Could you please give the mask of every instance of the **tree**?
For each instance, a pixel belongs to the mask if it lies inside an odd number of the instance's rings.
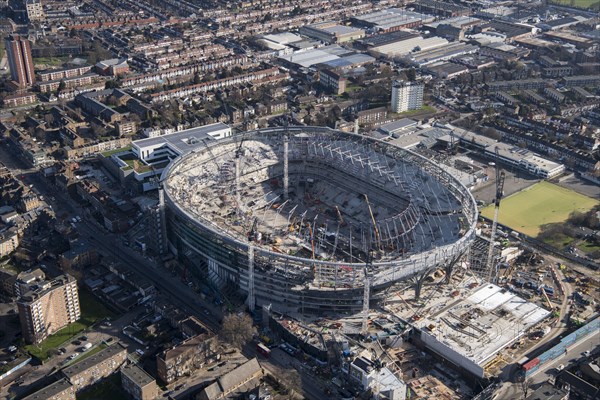
[[[58,94],[59,93],[62,92],[65,88],[66,86],[66,82],[65,84],[64,80],[61,80],[59,83],[59,85],[57,89]]]
[[[118,79],[113,79],[115,80],[110,80],[106,81],[105,85],[105,89],[109,89],[118,88],[120,87],[121,83]]]
[[[523,399],[526,399],[529,393],[529,390],[532,382],[531,381],[529,378],[524,378],[523,380],[519,382],[519,386],[521,390],[523,393]]]
[[[251,318],[248,314],[242,313],[236,314],[229,314],[224,317],[221,329],[219,333],[219,339],[222,341],[240,349],[251,340],[256,331]]]
[[[95,137],[102,137],[106,135],[108,131],[107,130],[104,126],[95,122],[92,122],[90,126],[93,133]]]
[[[54,123],[55,119],[53,114],[51,113],[47,113],[44,115],[44,119],[46,123],[50,126]]]
[[[294,397],[295,393],[301,389],[302,385],[302,379],[299,373],[296,369],[287,368],[287,369],[282,370],[280,378],[281,383],[285,385],[289,392],[290,397]]]

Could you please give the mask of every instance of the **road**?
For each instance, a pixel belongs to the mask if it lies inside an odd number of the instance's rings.
[[[0,160],[4,161],[12,170],[28,184],[32,184],[53,208],[55,212],[69,219],[77,215],[83,217],[82,222],[76,224],[77,230],[80,234],[82,239],[87,241],[96,248],[108,260],[122,263],[151,281],[162,295],[166,295],[171,302],[187,313],[195,315],[210,328],[217,333],[223,316],[222,310],[213,304],[201,299],[200,295],[181,282],[178,277],[173,277],[170,272],[128,247],[122,244],[119,237],[108,232],[101,226],[82,208],[71,199],[68,194],[51,185],[39,172],[26,166],[5,147],[0,146]],[[322,389],[323,384],[307,370],[306,366],[297,359],[290,357],[279,349],[274,349],[275,357],[271,360],[262,360],[264,368],[276,377],[281,378],[286,370],[293,366],[299,371],[301,378],[300,387],[296,387],[297,391],[309,399],[320,399],[327,398]],[[49,369],[43,368],[27,379],[33,381],[35,377],[43,376]],[[113,328],[119,327],[124,324],[113,324]],[[252,357],[257,355],[251,347]],[[180,393],[185,393],[187,389],[180,389]],[[207,317],[206,310],[210,312]],[[119,329],[118,335],[122,336]]]
[[[545,363],[535,372],[529,378],[529,386],[534,389],[541,383],[555,378],[558,372],[556,368],[562,364],[567,368],[577,362],[577,360],[583,358],[582,352],[593,350],[596,347],[600,346],[600,332],[595,332],[589,335],[573,347],[569,349],[568,353],[564,353],[559,357]],[[503,387],[503,390],[498,392],[496,399],[503,400],[522,398],[523,393],[519,384],[513,384]]]
[[[600,332],[596,331],[589,335],[579,342],[573,347],[569,348],[568,353],[563,353],[561,356],[550,361],[541,366],[539,370],[538,370],[530,376],[531,382],[533,384],[541,383],[555,376],[557,371],[556,368],[561,364],[566,367],[570,364],[576,363],[579,358],[583,357],[583,353],[586,351],[591,351],[600,344]]]
[[[210,328],[214,331],[218,331],[223,316],[221,309],[208,302],[201,299],[200,295],[182,283],[178,277],[173,277],[170,272],[146,258],[131,248],[124,246],[117,235],[108,232],[102,227],[64,192],[53,186],[39,173],[32,169],[17,169],[16,175],[23,176],[26,183],[31,184],[39,191],[52,206],[56,213],[65,214],[70,218],[76,215],[84,217],[83,222],[75,224],[83,240],[96,247],[100,254],[104,255],[108,260],[118,262],[128,266],[134,271],[150,280],[163,295],[167,296],[170,301],[185,312],[195,315]],[[208,317],[204,312],[205,308],[209,310],[212,315]]]
[[[68,363],[67,358],[73,354],[81,354],[81,345],[77,345],[72,342],[69,342],[62,345],[67,351],[62,355],[55,356],[42,365],[27,365],[17,372],[14,376],[10,376],[9,382],[2,382],[3,386],[0,390],[0,398],[12,398],[23,394],[29,391],[28,386],[56,371]],[[138,307],[121,316],[117,319],[111,322],[110,326],[101,323],[89,328],[94,330],[81,332],[79,336],[87,336],[87,342],[91,343],[95,346],[106,340],[113,341],[117,339],[132,352],[140,346],[121,333],[123,327],[129,325],[137,316],[144,307]],[[19,385],[10,382],[16,381],[21,376],[24,382]]]
[[[567,329],[568,323],[569,300],[573,291],[571,285],[566,282],[562,271],[557,270],[557,276],[562,283],[566,294],[562,297],[562,301],[559,309],[560,315],[557,321],[551,329],[551,330],[536,346],[527,349],[522,353],[514,357],[515,361],[538,348],[545,345],[552,340],[561,334]],[[516,365],[511,363],[503,372],[500,377],[504,383],[496,392],[499,399],[511,399],[516,397],[510,397],[517,395],[521,389],[518,384],[513,383],[516,370]],[[554,265],[559,261],[556,257],[546,256],[546,261]],[[547,370],[545,365],[542,370]],[[559,361],[556,365],[560,365]]]
[[[264,370],[274,377],[292,388],[307,399],[313,400],[320,400],[330,398],[336,398],[335,395],[327,395],[324,390],[327,385],[320,377],[314,375],[307,363],[303,362],[296,358],[291,356],[278,348],[272,348],[270,358],[266,359],[261,355],[257,355],[256,351],[254,347],[255,343],[250,343],[244,347],[243,354],[249,358],[258,356],[259,361]],[[294,378],[294,369],[299,374]]]

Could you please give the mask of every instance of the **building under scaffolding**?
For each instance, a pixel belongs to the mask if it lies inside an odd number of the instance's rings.
[[[414,153],[374,139],[320,127],[291,127],[256,130],[210,144],[176,160],[162,175],[166,211],[165,220],[169,247],[177,256],[218,287],[232,285],[249,297],[250,306],[272,304],[273,310],[294,314],[355,312],[362,309],[365,275],[369,275],[371,300],[377,300],[383,288],[427,270],[453,264],[466,250],[474,239],[477,210],[471,193],[453,177],[435,164]]]

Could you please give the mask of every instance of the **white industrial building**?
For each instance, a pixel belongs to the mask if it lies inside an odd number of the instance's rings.
[[[132,173],[133,179],[140,183],[143,191],[157,189],[158,179],[163,170],[170,164],[172,160],[180,156],[191,152],[201,147],[205,147],[208,142],[232,136],[231,128],[222,122],[208,125],[133,141],[131,151],[126,151],[114,154],[110,156],[124,176]]]
[[[410,110],[416,110],[422,108],[423,104],[423,98],[424,84],[419,82],[409,82],[396,80],[392,87],[392,98],[391,100],[392,112],[398,113]]]
[[[448,40],[438,37],[423,38],[422,36],[419,36],[397,41],[379,46],[373,47],[368,51],[375,57],[382,56],[392,58],[398,57],[402,58],[407,56],[410,53],[439,48],[448,44]]]
[[[449,143],[458,140],[460,143],[483,150],[484,154],[492,159],[499,158],[502,162],[517,167],[543,179],[551,179],[562,174],[565,170],[564,164],[558,163],[547,159],[527,149],[511,144],[501,142],[478,133],[464,130],[447,125],[454,131],[452,133],[438,139]],[[451,135],[455,136],[452,139]]]
[[[478,377],[484,377],[486,367],[503,349],[517,341],[531,328],[539,323],[551,313],[547,310],[523,299],[503,288],[492,284],[486,283],[469,296],[451,303],[438,304],[439,311],[433,309],[428,317],[421,320],[416,324],[421,332],[421,339],[428,348],[458,366]]]
[[[132,142],[132,151],[141,161],[150,161],[167,157],[174,158],[192,151],[199,146],[205,146],[204,141],[208,140],[219,139],[231,136],[232,132],[228,125],[221,123],[217,123],[180,131],[155,137],[137,140]]]

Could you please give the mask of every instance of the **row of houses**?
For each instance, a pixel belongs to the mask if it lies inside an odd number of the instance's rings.
[[[258,84],[262,83],[266,84],[273,83],[283,80],[289,79],[289,73],[281,73],[277,67],[265,69],[249,73],[207,82],[155,93],[151,95],[152,102],[158,102],[173,98],[184,97],[200,93],[205,93],[212,90],[221,89],[246,83],[251,83]]]

